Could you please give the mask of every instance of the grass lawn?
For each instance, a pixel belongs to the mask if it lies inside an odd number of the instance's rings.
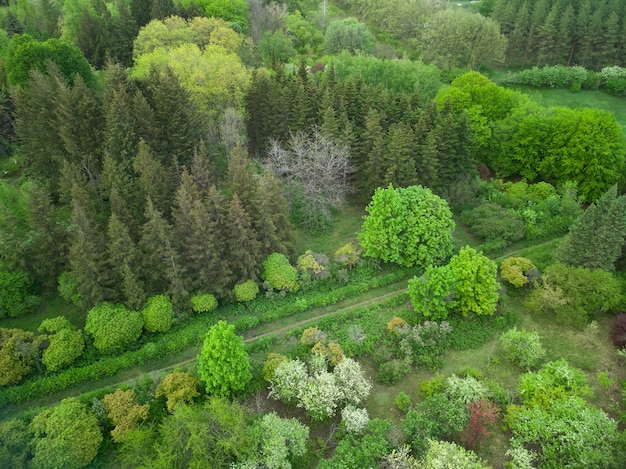
[[[64,316],[75,326],[79,328],[84,328],[86,317],[86,313],[82,312],[77,306],[66,303],[60,296],[45,296],[37,311],[31,314],[21,317],[0,319],[0,327],[5,328],[17,328],[29,331],[36,332],[40,324],[44,319],[53,318],[59,316]]]

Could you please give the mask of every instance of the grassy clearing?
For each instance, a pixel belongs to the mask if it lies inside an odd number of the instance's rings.
[[[75,326],[79,328],[84,328],[87,315],[74,305],[66,303],[63,299],[58,296],[47,296],[42,299],[41,304],[36,312],[22,317],[0,319],[0,327],[5,328],[17,328],[29,331],[36,332],[38,327],[44,319],[53,318],[59,316],[64,316]]]

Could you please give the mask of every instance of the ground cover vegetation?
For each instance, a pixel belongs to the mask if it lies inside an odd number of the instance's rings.
[[[60,2],[20,0],[0,7],[0,217],[0,463],[7,467],[181,467],[281,468],[444,467],[624,467],[625,417],[623,250],[626,234],[626,211],[622,187],[626,149],[623,131],[610,113],[592,108],[546,107],[473,71],[484,65],[536,66],[507,77],[504,83],[624,93],[624,6],[618,1],[485,0],[474,6],[419,0],[286,1],[67,0]],[[28,409],[29,401],[150,363],[153,375],[65,400],[51,398],[44,409]],[[162,359],[197,350],[198,356],[173,370],[158,370]],[[15,316],[42,317],[29,331],[9,326]]]

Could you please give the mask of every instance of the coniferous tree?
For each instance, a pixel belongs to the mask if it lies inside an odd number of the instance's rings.
[[[199,147],[194,149],[194,154],[190,171],[194,181],[198,188],[202,197],[206,196],[211,186],[217,183],[218,175],[217,166],[214,159],[211,158],[208,152],[204,141],[201,141]]]
[[[253,227],[251,218],[242,205],[237,193],[232,196],[229,206],[226,235],[227,239],[229,258],[234,278],[237,282],[244,281],[249,279],[256,280],[260,271],[260,252],[261,246],[257,238],[257,234]]]
[[[570,66],[572,63],[573,54],[575,45],[574,43],[575,31],[575,22],[576,18],[574,8],[570,3],[565,8],[565,9],[560,19],[558,33],[558,40],[555,45],[556,63]]]
[[[365,124],[365,131],[362,140],[364,144],[363,152],[366,157],[366,162],[361,168],[357,168],[358,180],[364,195],[370,196],[373,191],[382,185],[384,180],[383,165],[383,161],[386,148],[385,136],[382,124],[383,119],[383,115],[375,109],[370,109],[366,117]]]
[[[140,264],[140,255],[135,243],[131,237],[127,226],[119,219],[117,214],[114,211],[109,218],[108,231],[108,249],[109,261],[117,277],[117,291],[122,294],[123,300],[126,305],[134,310],[138,310],[142,308],[146,297],[143,284],[139,278]]]
[[[137,182],[140,190],[144,198],[150,197],[157,210],[164,212],[169,210],[174,187],[174,181],[172,175],[153,154],[149,146],[143,140],[139,142],[139,149],[132,167],[139,175]]]
[[[439,154],[437,138],[435,131],[433,129],[426,137],[424,144],[418,149],[416,161],[417,179],[418,183],[434,190],[440,187],[439,182],[438,169],[439,171]]]
[[[228,189],[232,195],[236,193],[244,209],[249,213],[253,213],[255,211],[255,200],[256,184],[253,164],[249,159],[244,148],[238,145],[231,150],[229,157],[228,174]]]
[[[400,123],[391,125],[387,137],[387,146],[384,158],[384,174],[383,187],[391,183],[397,187],[406,187],[417,184],[417,179],[413,133],[412,129],[406,125]]]
[[[577,267],[584,267],[590,269],[602,269],[608,271],[614,270],[615,262],[621,253],[626,233],[626,195],[617,196],[617,186],[613,186],[585,211],[583,215],[573,224],[568,235],[560,247],[557,257],[560,262]]]
[[[538,41],[536,64],[540,66],[551,65],[556,64],[557,44],[564,39],[557,37],[558,29],[558,21],[561,14],[559,3],[555,3],[548,14],[542,26],[538,32],[539,36]]]

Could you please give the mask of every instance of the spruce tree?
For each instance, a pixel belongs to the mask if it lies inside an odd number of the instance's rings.
[[[387,137],[387,146],[384,158],[384,176],[383,185],[393,184],[398,187],[408,187],[417,183],[417,177],[415,157],[415,150],[412,129],[406,125],[402,124],[393,124],[389,129]]]
[[[366,159],[364,163],[361,167],[357,167],[357,179],[360,184],[362,193],[368,197],[379,187],[383,184],[384,174],[382,170],[383,166],[383,160],[386,147],[385,136],[382,124],[383,119],[383,115],[375,109],[370,109],[366,117],[365,124],[365,129],[362,140],[363,144],[363,153]]]
[[[571,66],[573,55],[575,45],[574,41],[575,33],[575,20],[576,18],[574,8],[570,3],[566,7],[559,21],[558,38],[559,38],[555,46],[555,57],[556,63]]]
[[[194,181],[203,197],[207,196],[210,186],[217,183],[218,175],[217,165],[214,158],[210,156],[204,141],[201,141],[198,147],[194,149],[194,154],[190,171]]]
[[[260,271],[260,251],[261,247],[260,243],[257,239],[257,234],[252,225],[252,221],[249,214],[245,210],[237,194],[233,194],[229,205],[226,236],[227,237],[229,258],[234,279],[237,283],[243,281],[251,279],[256,280]]]
[[[253,164],[248,157],[245,149],[237,144],[231,151],[229,156],[228,175],[228,189],[231,194],[237,194],[240,201],[244,209],[249,213],[256,211],[255,202],[256,183]]]
[[[584,213],[572,226],[569,233],[561,245],[556,257],[560,262],[577,267],[584,267],[590,269],[602,269],[608,271],[613,271],[615,267],[615,262],[620,256],[626,235],[626,195],[617,196],[617,186],[613,186],[584,212]]]
[[[555,3],[548,14],[543,25],[539,30],[538,35],[539,33],[536,64],[539,66],[552,65],[557,63],[557,44],[563,39],[557,36],[558,30],[558,21],[561,16],[561,6],[559,3]]]
[[[139,149],[133,164],[133,168],[139,175],[137,182],[140,190],[144,199],[149,196],[158,211],[165,212],[169,210],[174,188],[174,179],[172,175],[154,155],[149,146],[143,140],[139,142]]]

